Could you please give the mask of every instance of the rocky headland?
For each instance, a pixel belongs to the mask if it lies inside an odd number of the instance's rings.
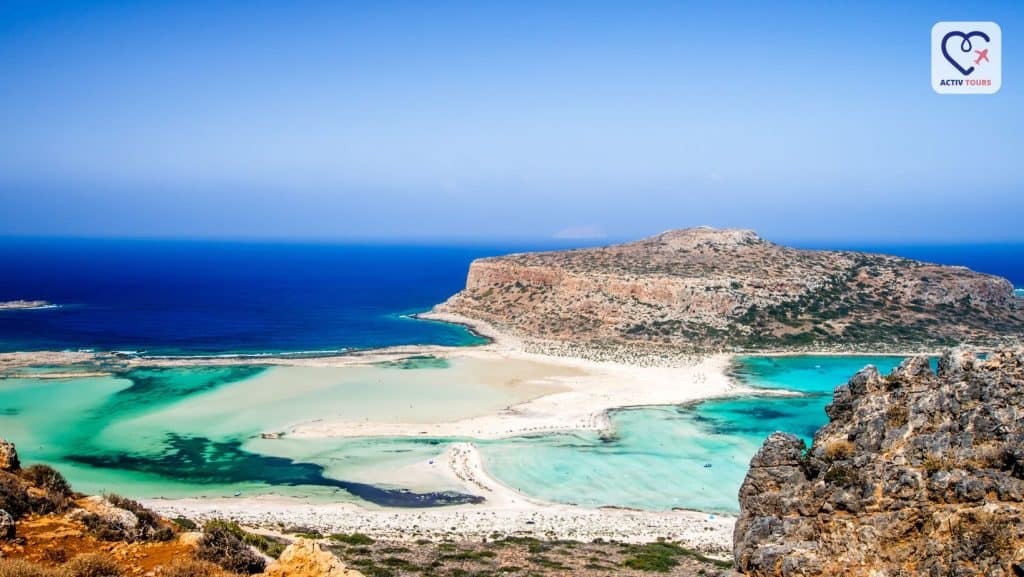
[[[911,358],[886,377],[869,365],[836,390],[833,403],[826,409],[831,422],[817,432],[810,449],[795,435],[776,433],[769,437],[753,459],[740,493],[741,514],[734,532],[734,558],[740,573],[752,576],[802,576],[870,575],[879,577],[983,575],[993,577],[1024,575],[1024,349],[993,353],[982,359],[962,349],[942,356],[935,374],[926,357]]]
[[[969,343],[1016,342],[1024,332],[1024,304],[1007,280],[960,267],[942,266],[891,256],[844,251],[801,250],[772,243],[747,230],[721,230],[704,227],[666,232],[643,240],[600,248],[516,254],[475,260],[471,265],[465,288],[435,310],[482,321],[520,340],[534,350],[568,349],[568,355],[588,356],[580,350],[620,349],[631,346],[641,351],[746,349],[751,350],[918,350]]]

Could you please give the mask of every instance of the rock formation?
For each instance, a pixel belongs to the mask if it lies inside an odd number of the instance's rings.
[[[754,457],[740,492],[741,513],[734,534],[734,557],[741,574],[755,576],[873,575],[878,577],[983,575],[993,577],[1024,575],[1024,350],[1007,350],[981,360],[962,350],[942,356],[936,376],[926,358],[911,358],[885,378],[870,365],[836,390],[833,403],[826,410],[831,422],[817,432],[810,450],[794,435],[774,433]]]
[[[20,463],[16,449],[14,444],[3,439],[0,439],[0,471],[14,473],[20,470]]]
[[[362,573],[349,569],[331,553],[322,549],[316,542],[300,538],[286,548],[275,562],[268,566],[262,576],[267,577],[363,577]]]
[[[1024,335],[1024,299],[1018,298],[1007,280],[957,267],[942,266],[889,256],[842,251],[797,250],[765,241],[751,231],[697,228],[668,232],[636,242],[591,249],[517,254],[477,260],[471,264],[465,289],[437,307],[438,312],[454,313],[489,323],[521,339],[599,345],[638,344],[648,348],[794,347],[808,345],[870,345],[945,344],[987,341],[992,335]]]
[[[16,524],[14,519],[7,511],[0,509],[0,540],[13,540],[16,536]]]

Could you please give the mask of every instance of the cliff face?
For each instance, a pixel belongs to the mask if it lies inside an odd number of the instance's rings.
[[[791,434],[774,433],[753,459],[740,493],[741,514],[734,534],[734,556],[739,571],[749,576],[872,575],[876,576],[949,575],[1024,576],[1024,350],[1000,352],[980,361],[967,352],[948,353],[941,359],[937,376],[924,358],[910,359],[885,378],[870,366],[836,389],[834,402],[826,409],[831,422],[819,431],[806,455],[804,442]]]
[[[699,228],[668,232],[636,242],[593,249],[518,254],[477,260],[471,264],[466,287],[437,309],[489,322],[519,337],[586,343],[626,343],[704,348],[728,345],[753,347],[820,344],[941,343],[972,341],[996,335],[1024,335],[1024,301],[1014,296],[1010,282],[963,268],[934,265],[895,257],[849,252],[796,250],[765,241],[751,231]]]

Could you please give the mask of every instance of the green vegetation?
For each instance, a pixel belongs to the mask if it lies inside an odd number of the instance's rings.
[[[203,535],[199,542],[197,550],[197,557],[201,560],[214,563],[229,571],[247,575],[262,572],[265,567],[265,560],[252,550],[248,545],[256,545],[252,541],[255,536],[244,531],[235,523],[218,520],[214,520],[204,524]]]
[[[248,532],[243,529],[235,522],[223,520],[213,520],[208,522],[204,526],[204,533],[208,533],[213,530],[222,530],[231,534],[245,544],[253,547],[272,558],[278,558],[287,545],[283,542],[263,535]]]
[[[643,571],[668,572],[679,563],[678,558],[684,556],[722,568],[731,568],[733,563],[708,557],[697,551],[683,547],[674,543],[661,541],[642,545],[630,546],[627,550],[630,556],[622,563],[626,567]]]
[[[332,534],[328,537],[334,541],[351,545],[367,545],[372,544],[376,541],[370,537],[364,534],[356,532],[350,534],[338,533]]]

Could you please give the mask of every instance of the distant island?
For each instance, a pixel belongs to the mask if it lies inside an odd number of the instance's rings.
[[[892,256],[846,251],[801,250],[763,240],[753,231],[701,227],[670,231],[638,241],[598,248],[517,254],[480,259],[472,262],[465,288],[434,310],[485,322],[534,346],[556,347],[571,344],[609,350],[632,344],[641,350],[825,350],[902,351],[969,343],[989,345],[1002,341],[1017,341],[1024,332],[1024,305],[1009,280],[959,267],[938,265]]]
[[[57,308],[57,305],[44,300],[14,300],[10,301],[0,301],[0,310],[25,310],[40,309]]]

